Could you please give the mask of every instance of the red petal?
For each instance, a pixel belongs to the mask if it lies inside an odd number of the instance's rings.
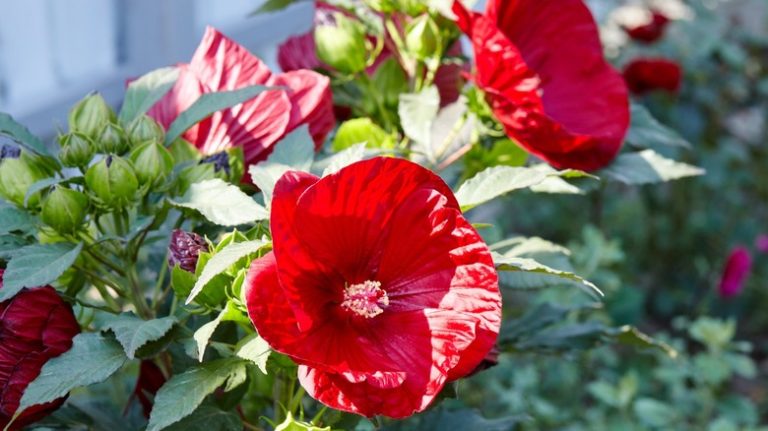
[[[626,82],[633,93],[638,94],[644,94],[658,90],[666,91],[670,93],[678,93],[682,82],[682,71],[680,65],[673,61],[662,58],[638,58],[633,60],[625,67],[623,75]]]
[[[241,46],[211,27],[207,27],[205,34],[190,63],[189,68],[206,87],[208,91],[216,91],[233,90],[252,85],[266,84],[272,74],[268,67],[257,57]]]
[[[193,73],[189,71],[187,64],[177,66],[179,70],[179,76],[173,88],[146,113],[158,122],[167,130],[179,114],[191,106],[204,92],[203,86]]]
[[[288,96],[292,105],[291,120],[286,130],[290,131],[302,124],[308,124],[310,133],[319,149],[328,133],[334,128],[335,124],[332,95],[330,87],[330,81],[327,77],[315,72],[307,70],[301,70],[274,76],[269,85],[288,87]]]
[[[316,47],[314,39],[314,34],[311,30],[309,33],[291,37],[278,46],[277,61],[283,71],[290,71],[302,69],[316,69],[321,67],[321,63],[316,54]]]

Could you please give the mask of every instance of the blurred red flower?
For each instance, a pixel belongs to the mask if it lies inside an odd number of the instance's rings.
[[[279,86],[283,88],[263,92],[255,98],[240,105],[216,113],[187,131],[183,136],[206,155],[214,154],[233,147],[243,147],[246,164],[254,164],[265,159],[271,152],[272,146],[288,133],[303,124],[307,124],[318,148],[335,125],[329,79],[315,71],[299,70],[281,74],[273,74],[261,60],[210,26],[206,32],[190,63],[179,65],[180,75],[175,87],[150,110],[149,114],[167,128],[179,114],[189,107],[204,93],[235,90],[252,85]]]
[[[655,42],[661,38],[670,20],[667,16],[657,11],[652,11],[649,22],[633,27],[625,27],[624,30],[629,36],[631,38],[636,41],[649,44]]]
[[[426,409],[446,383],[472,373],[493,347],[500,327],[501,303],[498,280],[488,247],[462,214],[450,188],[436,175],[414,163],[394,158],[377,158],[353,164],[323,179],[305,173],[289,172],[275,186],[271,223],[275,250],[252,264],[247,279],[247,305],[250,316],[260,335],[276,350],[292,357],[299,365],[299,380],[310,395],[333,408],[367,416],[380,415],[401,418]]]
[[[558,168],[572,168],[595,171],[611,162],[620,149],[629,125],[629,101],[626,87],[620,75],[604,59],[596,25],[589,10],[582,0],[489,0],[486,13],[482,15],[468,10],[458,1],[453,4],[459,27],[472,39],[476,69],[475,82],[485,93],[488,101],[507,134],[530,152]]]
[[[723,272],[718,291],[721,297],[728,298],[738,295],[742,290],[751,270],[752,260],[750,253],[745,247],[739,246],[732,250],[727,260],[725,268]]]
[[[61,299],[53,288],[48,286],[23,290],[12,298],[4,302],[0,302],[0,430],[7,425],[18,407],[24,391],[30,382],[38,376],[43,366],[48,360],[61,354],[70,349],[73,337],[79,333],[80,329],[70,306]],[[9,429],[17,430],[44,417],[58,408],[64,402],[64,398],[52,402],[27,408],[17,419]],[[2,280],[4,271],[0,268],[0,290],[3,285]]]
[[[659,90],[666,91],[673,94],[678,92],[681,86],[682,78],[682,71],[680,66],[676,62],[662,58],[639,58],[632,61],[625,67],[623,75],[629,89],[635,94],[640,95]]]
[[[139,373],[132,398],[138,399],[145,417],[149,418],[153,405],[154,397],[159,390],[166,382],[166,378],[161,369],[151,360],[142,360],[140,364]]]
[[[755,241],[755,245],[758,250],[762,253],[768,253],[768,235],[764,234],[762,234],[757,237]]]

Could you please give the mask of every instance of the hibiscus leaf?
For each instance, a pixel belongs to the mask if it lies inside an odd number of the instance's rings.
[[[223,309],[215,319],[201,326],[193,335],[193,339],[195,340],[197,348],[197,358],[199,362],[203,362],[206,347],[208,344],[211,337],[222,321],[227,312],[227,309]]]
[[[201,364],[191,368],[183,373],[175,375],[162,386],[154,398],[154,404],[146,431],[159,431],[179,421],[193,413],[206,397],[227,382],[227,389],[234,389],[238,383],[244,383],[246,374],[246,362],[238,358],[225,358]]]
[[[159,339],[169,332],[177,321],[175,317],[167,317],[145,321],[130,313],[126,313],[116,316],[110,316],[101,329],[106,330],[111,330],[117,339],[123,347],[128,358],[133,359],[137,350],[148,343]]]
[[[592,283],[573,273],[552,268],[529,258],[525,258],[501,255],[497,253],[493,253],[493,257],[497,270],[504,271],[544,274],[557,277],[574,282],[586,292],[594,297],[599,298],[604,296],[601,290]]]
[[[3,287],[0,291],[0,302],[12,297],[22,289],[26,287],[35,287],[47,285],[53,282],[73,265],[83,246],[82,242],[76,245],[68,243],[56,243],[54,244],[35,244],[22,248],[13,254],[3,277]]]
[[[72,348],[58,357],[49,360],[43,367],[38,377],[30,383],[24,392],[18,411],[18,413],[33,405],[44,404],[62,397],[76,387],[86,386],[104,381],[121,368],[127,359],[123,349],[117,341],[111,337],[96,333],[81,333],[74,338]]]
[[[176,82],[179,75],[179,69],[176,67],[165,67],[150,72],[130,83],[125,93],[124,101],[118,118],[121,123],[125,125],[129,124],[134,120],[145,113],[169,92]]]
[[[240,429],[244,428],[242,422],[236,413],[225,411],[217,407],[212,403],[202,403],[192,414],[164,429],[166,431],[226,431]]]
[[[0,206],[0,236],[14,231],[23,232],[27,232],[34,227],[34,217],[23,211],[11,206]]]
[[[704,169],[669,159],[662,156],[652,150],[648,149],[640,152],[622,154],[610,165],[601,171],[599,175],[625,184],[636,185],[665,182],[692,176],[699,176],[705,173]]]
[[[571,176],[570,178],[582,176],[588,177],[594,179],[598,178],[580,171],[565,171],[567,173],[562,177],[558,176],[558,171],[553,168],[549,165],[545,163],[541,163],[529,167],[549,174],[549,176],[539,183],[530,187],[531,191],[538,193],[565,194],[586,194],[584,189],[563,179],[563,177],[568,178],[573,173],[578,172],[580,175]]]
[[[333,151],[338,152],[344,150],[361,143],[370,148],[374,148],[393,149],[395,145],[394,139],[383,129],[372,121],[370,118],[356,118],[343,122],[336,132],[332,144]]]
[[[233,107],[254,98],[270,88],[259,85],[254,85],[231,91],[214,92],[204,94],[199,98],[186,110],[179,115],[170,126],[166,134],[166,138],[165,142],[167,147],[191,127],[210,116],[216,112]]]
[[[220,226],[235,226],[268,219],[269,215],[266,209],[237,187],[217,178],[192,184],[182,198],[171,201],[172,204],[181,207],[193,209],[199,212],[209,221]]]
[[[439,109],[440,100],[438,91],[435,86],[430,86],[417,93],[409,93],[400,95],[398,107],[398,112],[403,129],[407,137],[422,145],[429,145],[430,141],[432,124],[437,116]]]
[[[12,139],[33,152],[43,155],[50,155],[50,153],[41,139],[34,135],[24,126],[16,121],[8,114],[4,113],[0,113],[0,135],[4,135]]]
[[[664,125],[654,118],[648,110],[642,104],[632,103],[631,108],[631,124],[626,139],[626,141],[634,146],[645,148],[664,146],[668,146],[690,148],[690,143],[683,138],[675,131]]]
[[[265,374],[267,374],[267,362],[271,352],[271,349],[268,343],[261,337],[257,334],[252,334],[240,341],[236,348],[235,355],[241,358],[251,361]]]
[[[225,271],[239,260],[253,253],[255,253],[268,244],[270,243],[264,240],[256,240],[244,242],[234,243],[229,245],[211,257],[205,266],[188,297],[185,304],[190,304],[195,298],[215,276]]]
[[[274,186],[283,174],[290,170],[309,172],[315,155],[315,147],[307,126],[302,126],[287,135],[275,145],[274,150],[266,160],[249,167],[249,173],[253,182],[263,193],[266,206],[270,206]]]

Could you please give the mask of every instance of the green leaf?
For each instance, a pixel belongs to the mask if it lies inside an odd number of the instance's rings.
[[[431,126],[438,114],[440,101],[438,90],[435,86],[430,86],[417,93],[408,93],[400,95],[398,107],[398,112],[403,129],[407,137],[419,143],[428,145],[430,141]]]
[[[698,167],[665,158],[652,150],[648,149],[640,152],[622,154],[610,165],[599,172],[600,176],[631,185],[636,185],[665,182],[688,177],[704,175],[705,171]]]
[[[255,15],[265,13],[274,12],[282,10],[294,3],[302,0],[268,0],[257,9],[250,14]]]
[[[35,287],[47,285],[58,279],[67,269],[71,267],[82,250],[83,244],[56,243],[54,244],[36,244],[25,247],[17,251],[10,260],[3,278],[4,287],[0,291],[0,302],[12,297],[22,289],[26,287]]]
[[[62,397],[76,387],[86,386],[104,381],[121,368],[127,359],[123,350],[119,343],[112,338],[98,333],[81,333],[74,338],[72,348],[61,355],[46,362],[37,378],[31,382],[24,392],[18,411],[22,411],[31,406],[46,403]]]
[[[155,397],[147,431],[159,431],[177,422],[193,413],[207,396],[226,383],[230,383],[226,389],[233,389],[237,382],[241,383],[245,381],[246,367],[246,362],[236,358],[227,358],[201,364],[189,369],[183,373],[174,375],[158,392]]]
[[[557,171],[553,170],[549,171],[538,168],[512,167],[505,166],[496,166],[482,171],[462,184],[455,196],[460,204],[463,211],[468,210],[502,195],[515,190],[529,188],[541,183],[549,177],[563,177],[567,178],[586,177],[592,177],[588,174],[580,171],[572,170]]]
[[[121,124],[127,125],[140,116],[144,114],[170,91],[178,79],[179,73],[179,68],[175,67],[165,67],[150,72],[130,83],[125,93],[123,104],[118,118]]]
[[[632,326],[626,325],[616,328],[612,328],[606,329],[604,335],[619,344],[625,345],[637,348],[652,349],[656,349],[662,351],[671,358],[676,358],[679,354],[674,348],[666,343],[655,339]]]
[[[656,400],[649,398],[639,398],[634,404],[634,413],[643,425],[654,427],[664,427],[668,428],[671,424],[677,420],[677,413],[675,408]]]
[[[309,172],[314,159],[315,151],[314,143],[306,126],[302,126],[289,134],[276,144],[272,153],[265,161],[249,166],[249,172],[253,182],[263,192],[265,203],[269,208],[271,202],[272,194],[276,183],[284,173],[290,170]]]
[[[271,349],[268,343],[261,337],[257,334],[251,334],[240,342],[236,348],[235,355],[241,358],[251,361],[265,374],[267,374],[267,370],[266,365],[271,352]]]
[[[364,159],[366,152],[366,143],[360,143],[352,146],[326,159],[321,161],[325,167],[322,172],[323,177],[337,172],[343,168]]]
[[[29,214],[12,206],[0,206],[0,236],[14,231],[25,232],[31,230],[34,226],[34,218]]]
[[[197,348],[197,358],[199,362],[203,362],[206,347],[208,344],[210,339],[217,328],[222,321],[228,310],[226,308],[221,311],[215,319],[201,326],[193,335],[193,339],[195,340]]]
[[[30,198],[36,193],[57,184],[82,181],[82,177],[60,178],[53,177],[55,178],[46,178],[36,182],[31,185],[28,189],[25,196],[24,203],[25,207],[28,203]]]
[[[267,86],[255,85],[232,91],[226,91],[210,93],[205,93],[175,119],[168,129],[165,142],[166,146],[170,145],[174,141],[190,128],[218,111],[233,107],[252,99],[264,91],[268,90]]]
[[[266,209],[237,187],[217,178],[191,184],[186,193],[180,198],[171,201],[172,205],[193,209],[201,213],[208,221],[221,226],[235,226],[268,219],[269,215]]]
[[[566,181],[561,177],[556,175],[558,171],[547,164],[541,163],[530,167],[531,169],[535,169],[549,174],[549,176],[539,183],[530,187],[530,190],[537,193],[564,194],[586,194],[585,190],[573,184]],[[567,178],[575,172],[578,172],[585,175],[577,175],[574,177],[584,176],[593,179],[598,179],[597,177],[578,171],[573,171],[563,176]]]
[[[381,148],[390,149],[394,148],[395,143],[391,136],[388,135],[385,130],[376,124],[369,118],[357,118],[348,120],[341,124],[337,131],[332,144],[332,148],[335,153],[344,150],[361,143],[370,148]]]
[[[254,240],[245,242],[233,243],[217,253],[210,259],[204,268],[187,299],[185,304],[190,304],[195,298],[215,276],[225,271],[239,260],[251,254],[256,252],[270,242],[263,240]]]
[[[225,431],[238,430],[243,428],[242,422],[236,413],[222,410],[211,403],[204,403],[195,410],[192,414],[164,429],[166,431]]]
[[[119,315],[110,317],[103,326],[102,330],[111,330],[123,347],[128,358],[133,359],[137,350],[148,343],[159,339],[169,332],[176,322],[176,318],[171,316],[162,318],[145,321],[130,313],[126,313]]]
[[[26,148],[36,153],[43,155],[50,155],[50,153],[43,142],[38,137],[34,135],[24,126],[16,121],[9,115],[5,113],[0,113],[0,135],[5,135],[17,142]]]
[[[542,264],[532,259],[508,256],[504,256],[497,253],[493,253],[493,257],[497,270],[504,271],[518,271],[532,273],[537,273],[551,275],[575,282],[586,292],[594,297],[599,298],[604,296],[601,290],[592,283],[573,273],[552,268]]]
[[[565,320],[569,313],[579,308],[566,307],[546,302],[537,305],[536,307],[531,309],[519,318],[506,321],[503,325],[500,335],[500,341],[504,343],[514,342],[530,336],[540,331],[549,326]]]
[[[635,146],[645,148],[662,147],[667,146],[689,148],[691,147],[690,143],[680,136],[677,132],[658,122],[644,106],[636,103],[631,103],[631,124],[626,139],[627,142]]]

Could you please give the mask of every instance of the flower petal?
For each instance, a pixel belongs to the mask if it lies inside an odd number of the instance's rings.
[[[309,70],[299,70],[274,76],[270,82],[271,86],[283,86],[288,88],[287,92],[292,106],[291,118],[286,130],[290,131],[303,124],[308,124],[310,133],[319,149],[328,134],[335,126],[332,95],[330,87],[330,80],[325,76]]]

